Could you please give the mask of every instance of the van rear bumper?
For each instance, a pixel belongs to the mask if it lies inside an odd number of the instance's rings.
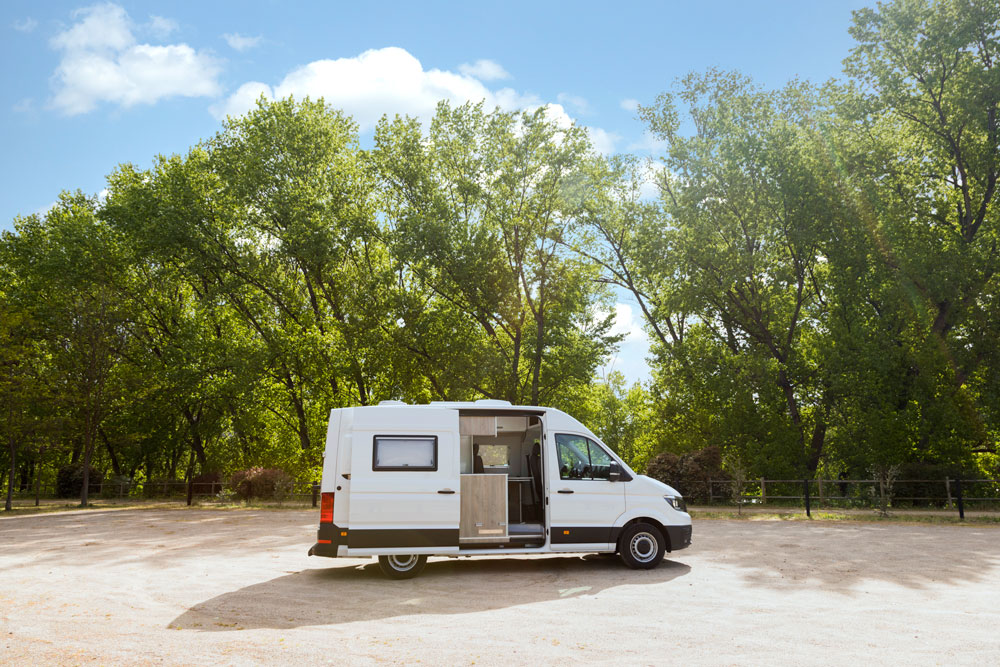
[[[318,542],[309,549],[308,554],[310,556],[337,557],[337,546],[332,544]]]
[[[347,530],[339,527],[334,524],[320,524],[317,534],[317,542],[308,551],[309,556],[337,557],[338,547],[342,544],[346,544],[347,540],[346,536]]]
[[[683,526],[664,526],[667,532],[668,542],[668,551],[676,551],[686,548],[691,545],[692,537],[692,525],[685,525]]]

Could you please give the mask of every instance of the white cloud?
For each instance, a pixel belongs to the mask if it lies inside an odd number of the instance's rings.
[[[659,184],[666,171],[665,165],[661,162],[652,160],[647,160],[643,182],[640,187],[639,192],[640,199],[658,199],[661,194]]]
[[[606,378],[614,370],[622,372],[628,382],[649,380],[649,369],[646,360],[650,352],[650,341],[642,327],[642,316],[638,308],[623,302],[617,302],[614,307],[614,319],[610,334],[625,336],[615,352],[606,359],[602,372]],[[619,298],[630,298],[624,291],[619,290]],[[598,312],[599,317],[608,314]]]
[[[498,106],[504,109],[524,108],[530,105],[540,106],[536,97],[521,95],[509,88],[493,91],[486,87],[482,81],[469,75],[438,69],[424,70],[419,60],[402,48],[388,47],[366,51],[355,57],[317,60],[291,71],[274,87],[256,81],[244,84],[224,101],[211,107],[210,111],[219,118],[246,112],[261,93],[268,97],[324,98],[327,103],[353,116],[363,131],[372,128],[383,114],[402,114],[428,119],[441,99],[457,103],[485,101],[488,107]]]
[[[389,47],[366,51],[354,57],[314,61],[291,71],[276,85],[258,81],[246,82],[226,98],[210,106],[209,110],[217,119],[241,115],[254,108],[259,97],[270,99],[289,97],[319,99],[353,117],[363,132],[372,129],[383,115],[409,115],[426,121],[431,118],[439,100],[447,100],[457,104],[483,101],[488,110],[497,107],[509,111],[523,109],[529,111],[544,108],[547,119],[563,129],[569,128],[575,121],[561,103],[546,103],[534,95],[521,93],[508,87],[492,91],[480,79],[468,74],[436,69],[425,70],[419,60],[402,48]],[[603,153],[612,153],[621,136],[596,127],[588,127],[594,148]]]
[[[623,342],[636,342],[647,341],[648,339],[641,322],[634,312],[632,306],[628,304],[619,302],[615,304],[614,319],[614,323],[610,332],[611,335],[625,335]]]
[[[620,101],[620,107],[625,110],[633,112],[637,110],[639,105],[638,99],[631,98],[627,98]]]
[[[51,41],[52,46],[57,49],[71,52],[101,50],[122,50],[133,44],[134,40],[131,29],[131,23],[124,9],[117,5],[107,3],[73,11],[73,17],[82,19],[70,28],[56,35]]]
[[[238,116],[254,108],[257,100],[262,96],[269,100],[274,98],[273,92],[270,86],[261,82],[252,81],[243,84],[226,99],[209,107],[209,111],[217,118],[222,119],[228,116]]]
[[[224,38],[230,47],[237,51],[242,52],[246,51],[259,45],[262,39],[262,36],[245,36],[238,33],[228,33],[223,35]]]
[[[47,213],[58,205],[59,201],[55,200],[47,204],[36,209],[32,214],[44,218]]]
[[[556,98],[560,104],[571,107],[577,114],[588,114],[590,109],[588,101],[584,97],[563,93],[559,93]]]
[[[163,39],[179,29],[177,22],[171,19],[159,16],[152,15],[147,27],[156,37]]]
[[[34,107],[34,102],[33,98],[29,97],[25,97],[12,106],[12,111],[19,113],[26,113],[32,111]]]
[[[558,128],[567,129],[571,127],[574,121],[561,104],[547,104],[543,105],[533,101],[531,103],[524,105],[527,111],[534,111],[540,107],[544,106],[545,119],[551,123],[555,124]]]
[[[511,75],[500,65],[494,61],[486,59],[481,59],[471,64],[466,63],[459,66],[459,72],[463,75],[484,81],[488,81],[511,78]]]
[[[587,127],[593,148],[600,153],[607,155],[614,154],[616,145],[623,138],[617,133],[608,131],[598,127]]]
[[[659,151],[666,147],[666,141],[658,138],[647,130],[640,140],[629,144],[628,151],[645,151],[654,152]]]
[[[51,45],[62,52],[62,59],[53,76],[55,93],[51,101],[53,106],[70,115],[89,112],[102,102],[110,102],[127,108],[137,104],[152,104],[162,99],[177,96],[195,97],[217,95],[220,89],[217,80],[221,68],[215,58],[186,44],[159,45],[135,44],[133,25],[122,7],[108,3],[77,10],[73,15],[78,23],[53,37]]]
[[[25,33],[29,33],[35,30],[38,25],[38,21],[31,17],[20,20],[16,20],[11,24],[14,30]]]

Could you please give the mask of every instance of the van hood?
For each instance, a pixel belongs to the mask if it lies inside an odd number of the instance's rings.
[[[634,489],[640,494],[682,496],[677,490],[659,480],[643,475],[638,475],[633,482],[638,485]]]

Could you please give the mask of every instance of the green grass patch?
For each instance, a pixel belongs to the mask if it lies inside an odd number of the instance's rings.
[[[279,503],[272,501],[253,502],[248,504],[241,501],[221,502],[202,500],[195,500],[191,506],[187,506],[185,500],[95,500],[82,508],[77,500],[41,500],[39,507],[32,504],[14,504],[11,511],[0,510],[0,518],[70,512],[88,512],[92,511],[127,510],[225,510],[229,511],[258,510],[275,511],[313,509],[309,501],[296,502],[290,501]]]
[[[956,513],[950,514],[923,512],[891,512],[885,517],[876,511],[859,511],[814,510],[811,517],[807,516],[804,510],[792,511],[778,511],[772,512],[757,510],[739,513],[734,509],[710,509],[706,510],[690,509],[692,518],[703,520],[784,521],[822,521],[912,523],[941,524],[1000,524],[1000,514],[983,514],[967,515],[963,522]]]

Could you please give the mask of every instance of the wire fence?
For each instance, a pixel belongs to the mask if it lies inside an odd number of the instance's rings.
[[[853,479],[823,479],[799,480],[758,478],[743,480],[716,480],[710,479],[689,481],[680,488],[688,503],[734,506],[746,505],[783,507],[796,506],[807,510],[816,509],[922,509],[953,510],[964,518],[965,509],[981,511],[1000,511],[1000,481],[992,479],[956,479],[952,478],[903,480]]]
[[[689,504],[736,507],[745,506],[782,508],[799,507],[809,513],[813,509],[924,509],[955,511],[963,518],[966,510],[983,511],[1000,511],[1000,481],[991,479],[930,479],[881,481],[876,479],[821,479],[801,480],[756,478],[742,481],[727,479],[688,480],[675,485]],[[90,483],[88,495],[93,499],[128,501],[155,500],[183,501],[190,505],[196,502],[214,501],[218,502],[261,501],[319,506],[319,483],[296,483],[274,495],[263,498],[240,498],[223,482],[162,480],[139,482],[119,480]],[[14,498],[23,501],[33,499],[38,502],[59,497],[54,486],[14,491]]]

